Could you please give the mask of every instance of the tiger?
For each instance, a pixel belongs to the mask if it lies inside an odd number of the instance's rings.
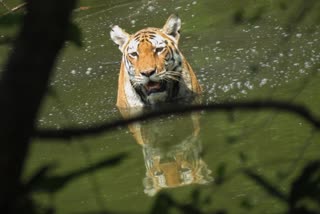
[[[187,103],[200,103],[199,96],[202,90],[198,80],[191,66],[178,48],[178,44],[180,37],[181,19],[173,13],[167,20],[162,28],[147,27],[133,34],[129,34],[115,24],[109,34],[112,40],[119,48],[122,53],[122,57],[118,82],[118,88],[116,104],[121,114],[125,118],[129,118],[138,114],[142,113],[145,107],[153,107],[161,106],[162,103],[173,103],[181,101],[187,101]],[[184,120],[184,127],[181,141],[174,136],[168,140],[168,132],[167,128],[174,130],[167,121],[162,125],[155,121],[149,124],[135,123],[129,125],[129,129],[136,141],[142,148],[146,169],[146,176],[144,179],[144,192],[148,195],[153,196],[159,191],[164,188],[171,188],[193,184],[204,184],[209,183],[212,179],[210,175],[211,172],[204,161],[200,158],[200,143],[198,139],[199,129],[200,131],[199,115],[191,114],[191,123]],[[162,145],[167,141],[174,143],[173,150],[168,153],[164,152],[156,145]],[[187,123],[192,130],[187,129]]]
[[[181,20],[176,14],[171,14],[162,28],[147,27],[133,34],[129,34],[117,25],[113,26],[110,32],[110,36],[114,43],[117,44],[122,53],[122,57],[118,82],[118,87],[117,100],[116,104],[118,108],[126,108],[152,106],[162,103],[170,102],[184,98],[200,94],[202,91],[197,78],[191,66],[178,48],[178,44],[180,36]]]

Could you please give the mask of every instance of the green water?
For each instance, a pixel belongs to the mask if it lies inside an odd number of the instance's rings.
[[[79,48],[68,42],[57,64],[50,85],[55,95],[46,97],[38,122],[38,127],[61,128],[71,126],[89,127],[94,124],[119,118],[119,113],[115,106],[119,65],[121,53],[109,37],[110,26],[119,25],[131,34],[146,26],[161,27],[171,13],[178,13],[182,20],[182,35],[180,41],[180,48],[194,69],[204,90],[203,103],[260,99],[278,99],[304,104],[316,114],[320,116],[320,77],[319,70],[320,50],[319,27],[312,22],[313,13],[304,20],[288,35],[285,30],[292,11],[296,5],[288,5],[289,9],[284,11],[278,7],[277,1],[244,1],[230,0],[226,1],[210,0],[189,1],[185,0],[173,1],[169,0],[149,1],[118,1],[111,3],[101,0],[81,1],[78,6],[89,6],[87,10],[75,10],[74,21],[82,28],[84,46]],[[241,205],[245,200],[254,206],[250,212],[259,213],[278,213],[287,208],[277,200],[270,197],[259,187],[238,171],[244,167],[251,167],[274,183],[284,191],[288,191],[288,187],[294,176],[299,173],[304,163],[319,157],[320,145],[320,137],[307,122],[298,117],[286,113],[266,111],[252,112],[235,111],[230,113],[201,113],[201,131],[195,142],[200,147],[195,150],[195,156],[203,161],[212,172],[209,177],[214,179],[224,165],[228,179],[222,186],[212,184],[200,185],[187,185],[183,187],[163,190],[181,202],[190,200],[190,194],[195,188],[199,188],[203,196],[210,195],[212,202],[202,206],[203,210],[225,208],[232,213],[249,213]],[[34,198],[44,206],[54,206],[58,213],[72,213],[102,210],[106,209],[119,212],[149,212],[156,198],[145,195],[143,183],[146,173],[142,146],[137,144],[125,126],[110,132],[93,137],[77,138],[70,141],[34,140],[25,171],[26,178],[44,164],[53,163],[58,164],[51,174],[59,175],[89,166],[96,162],[120,153],[125,152],[129,155],[117,166],[100,170],[73,180],[60,191],[52,195],[41,193],[34,194]],[[187,147],[183,142],[192,132],[189,117],[178,116],[157,120],[150,124],[144,124],[151,133],[155,148],[161,142],[177,145],[181,149]],[[0,45],[0,65],[4,62],[10,46]],[[251,23],[237,23],[238,12],[244,11],[244,19],[251,17]],[[2,27],[0,37],[12,34],[15,29]],[[262,8],[264,12],[257,20],[252,18]]]

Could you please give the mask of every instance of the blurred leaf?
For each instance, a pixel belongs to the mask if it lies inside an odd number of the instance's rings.
[[[78,47],[83,47],[83,44],[82,39],[83,41],[82,31],[78,25],[74,23],[71,23],[69,27],[67,38],[67,41],[69,41]]]
[[[160,214],[169,213],[170,208],[176,204],[172,198],[167,194],[163,193],[160,192],[157,196],[153,205],[150,213],[155,214]]]
[[[242,163],[246,163],[248,159],[247,155],[243,152],[241,150],[239,153],[239,158]]]
[[[288,173],[287,173],[283,171],[278,171],[276,174],[277,178],[280,180],[286,179],[288,177]]]
[[[201,214],[204,212],[201,212],[200,208],[199,208],[193,204],[191,204],[185,203],[187,204],[178,205],[178,207],[181,211],[181,213],[186,214]]]
[[[0,17],[0,27],[10,27],[20,25],[21,22],[23,18],[23,14],[15,13],[11,13],[1,16]]]
[[[204,205],[208,205],[212,203],[212,197],[209,195],[205,197],[202,202]]]
[[[58,98],[59,96],[58,97],[58,93],[56,89],[57,88],[55,88],[52,86],[48,86],[47,95],[54,98]]]
[[[320,213],[320,205],[319,207],[320,201],[320,160],[314,161],[306,165],[301,174],[292,184],[291,191],[289,195],[289,199],[290,209],[292,213],[297,213],[297,210],[308,210],[308,213],[312,213],[314,212],[308,209],[310,204],[315,203],[313,204],[318,204],[318,208],[313,206],[313,208],[318,210],[315,212]]]
[[[223,184],[225,179],[226,173],[226,165],[225,163],[221,163],[218,167],[215,174],[216,174],[215,182],[218,186],[219,185]]]
[[[213,212],[213,214],[227,214],[227,211],[223,210],[220,210]]]
[[[248,176],[251,179],[257,183],[257,184],[265,189],[267,193],[274,197],[279,199],[282,201],[287,202],[287,198],[286,195],[279,190],[271,184],[271,183],[261,176],[255,173],[250,170],[246,169],[248,170],[244,170],[244,174]]]
[[[249,68],[252,74],[257,74],[258,73],[260,68],[259,69],[259,65],[255,64],[250,64]]]
[[[76,170],[72,172],[62,175],[48,176],[49,170],[53,168],[52,166],[46,166],[42,168],[37,172],[35,174],[30,180],[27,184],[27,189],[33,192],[39,192],[54,193],[62,189],[66,185],[70,182],[85,175],[107,167],[111,167],[116,165],[120,163],[127,155],[125,154],[121,154],[114,157],[101,161],[83,169]]]
[[[313,9],[317,9],[316,5],[320,3],[319,2],[318,0],[309,0],[307,1],[303,0],[299,0],[301,1],[297,1],[296,0],[297,4],[292,4],[291,10],[288,12],[290,13],[288,17],[287,24],[286,28],[288,33],[290,33],[301,23],[311,14],[312,14]]]
[[[0,37],[0,45],[5,45],[12,44],[14,40],[14,38],[12,37],[3,36],[5,37]]]
[[[248,198],[244,198],[241,202],[241,204],[240,204],[242,208],[246,209],[247,210],[252,210],[254,206],[252,200],[251,200]]]
[[[279,8],[282,10],[287,10],[288,8],[288,6],[286,2],[282,1],[280,1],[279,4]]]
[[[236,119],[235,112],[236,111],[228,111],[228,119],[230,123],[234,123],[236,121],[235,117]]]
[[[250,13],[252,14],[246,14],[248,13],[248,9],[247,11],[243,8],[236,10],[232,16],[233,22],[234,24],[238,25],[242,24],[247,23],[253,24],[261,19],[262,15],[266,12],[266,8],[264,7],[258,7],[260,8],[256,8]]]
[[[228,144],[234,144],[238,141],[238,137],[236,136],[226,136],[226,140]]]
[[[103,210],[99,211],[94,211],[80,212],[76,212],[73,214],[108,214],[112,213],[113,214],[117,214],[115,212],[111,212]]]
[[[249,16],[248,21],[249,23],[253,24],[261,19],[262,15],[266,12],[266,7],[262,6],[258,8]]]
[[[53,164],[49,164],[42,167],[30,178],[26,186],[32,187],[36,185],[36,184],[41,182],[49,172],[50,171],[54,168],[56,167],[56,165],[52,163]]]
[[[234,24],[238,24],[238,25],[243,23],[244,21],[244,11],[242,8],[236,11],[235,12],[232,17],[233,17],[233,22]]]
[[[200,190],[197,188],[193,190],[191,194],[192,203],[197,206],[200,205]]]

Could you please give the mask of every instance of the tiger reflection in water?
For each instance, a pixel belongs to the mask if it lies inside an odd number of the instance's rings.
[[[174,116],[176,117],[167,118],[160,121],[154,121],[144,124],[138,124],[140,127],[141,139],[143,139],[142,149],[143,149],[144,160],[146,167],[146,176],[143,181],[145,193],[151,196],[155,194],[163,188],[170,188],[183,186],[191,184],[206,184],[212,181],[211,172],[208,168],[206,163],[201,159],[202,147],[199,137],[193,131],[194,129],[192,119],[189,117],[184,117]],[[182,130],[177,131],[175,127],[183,127]]]
[[[199,102],[197,97],[201,92],[201,88],[194,72],[186,59],[182,54],[178,48],[178,42],[180,37],[181,19],[175,15],[171,15],[168,19],[163,28],[146,28],[141,30],[134,34],[130,35],[118,26],[114,26],[110,33],[111,39],[116,43],[123,54],[120,69],[118,84],[117,106],[125,119],[142,113],[147,107],[158,108],[164,103],[173,103],[186,102],[190,104]],[[200,127],[198,114],[192,114],[191,119],[191,130],[186,129],[186,123],[182,124],[182,129],[176,130],[176,124],[169,129],[168,120],[160,125],[159,120],[148,125],[137,123],[130,125],[129,128],[137,142],[142,146],[147,170],[146,177],[144,180],[145,192],[150,195],[153,195],[162,188],[176,187],[194,183],[204,184],[211,181],[210,172],[200,156],[201,149],[201,145],[198,138]],[[178,139],[176,135],[181,133],[182,138]],[[174,131],[171,137],[169,133]],[[163,147],[169,144],[166,148]]]

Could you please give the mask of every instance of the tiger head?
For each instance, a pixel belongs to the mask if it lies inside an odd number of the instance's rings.
[[[127,33],[117,25],[113,27],[110,33],[112,40],[118,45],[120,50],[123,54],[122,63],[122,68],[128,75],[130,83],[134,91],[144,104],[152,104],[167,101],[175,97],[178,93],[178,85],[182,75],[182,63],[183,57],[177,47],[180,35],[179,31],[181,26],[181,20],[175,15],[171,15],[168,19],[163,28],[145,28],[131,35]]]

